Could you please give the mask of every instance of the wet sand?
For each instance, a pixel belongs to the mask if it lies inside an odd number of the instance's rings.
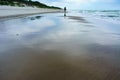
[[[70,16],[63,17],[59,17],[63,15],[63,14],[59,13],[61,14],[53,13],[55,14],[43,14],[30,16],[22,18],[15,19],[3,21],[0,22],[0,76],[0,80],[119,80],[120,78],[120,44],[120,35],[115,35],[118,34],[119,33],[118,26],[120,25],[108,26],[112,24],[105,23],[109,25],[105,25],[101,24],[97,25],[88,19],[87,21],[87,19],[83,17],[75,16],[72,14],[67,14]],[[115,28],[113,29],[111,31],[111,28]]]

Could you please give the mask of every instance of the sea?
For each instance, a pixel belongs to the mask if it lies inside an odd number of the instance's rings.
[[[78,10],[78,12],[82,15],[91,17],[101,19],[107,20],[108,21],[120,23],[120,10]]]

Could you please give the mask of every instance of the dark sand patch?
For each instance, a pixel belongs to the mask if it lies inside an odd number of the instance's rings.
[[[72,16],[67,16],[68,18],[74,20],[78,21],[82,23],[90,23],[83,18],[84,17]]]
[[[97,26],[86,24],[83,26],[93,28]]]
[[[109,33],[107,34],[114,35],[118,35],[119,37],[120,33]]]
[[[87,30],[86,30],[82,30],[79,32],[91,32]]]

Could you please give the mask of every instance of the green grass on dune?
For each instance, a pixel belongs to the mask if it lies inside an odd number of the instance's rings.
[[[19,6],[20,7],[29,6],[41,8],[45,8],[56,9],[61,9],[61,8],[53,6],[49,6],[45,4],[41,3],[37,1],[27,0],[0,0],[0,5],[4,5],[13,6]]]

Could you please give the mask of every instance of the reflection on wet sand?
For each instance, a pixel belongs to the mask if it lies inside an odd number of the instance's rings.
[[[16,51],[14,51],[6,56],[2,56],[4,57],[4,63],[1,63],[2,66],[1,67],[2,79],[0,80],[75,80],[73,79],[80,80],[118,80],[120,79],[119,73],[120,69],[111,65],[105,58],[94,58],[85,56],[77,55],[79,56],[74,56],[70,55],[64,51],[54,50],[44,50],[30,49],[25,48],[23,49],[16,49]]]
[[[36,16],[34,17],[30,17],[31,20],[39,19],[43,16]]]
[[[0,80],[119,80],[120,78],[120,58],[119,60],[120,54],[120,43],[119,39],[115,37],[111,37],[111,34],[105,34],[102,32],[106,32],[110,29],[104,29],[100,28],[96,25],[95,28],[91,27],[85,27],[86,25],[88,26],[92,24],[85,22],[89,22],[83,18],[79,17],[71,16],[65,16],[69,18],[59,17],[57,17],[52,15],[48,15],[41,18],[41,16],[36,16],[5,21],[1,23],[5,25],[5,27],[0,26],[1,27],[3,28],[0,32],[1,33],[0,36]],[[80,24],[76,22],[69,22],[70,19],[79,21],[84,23],[85,24]],[[13,24],[16,22],[18,24]],[[60,15],[64,15],[62,14],[57,14]],[[120,37],[119,35],[116,37]],[[112,30],[111,33],[113,33]]]

